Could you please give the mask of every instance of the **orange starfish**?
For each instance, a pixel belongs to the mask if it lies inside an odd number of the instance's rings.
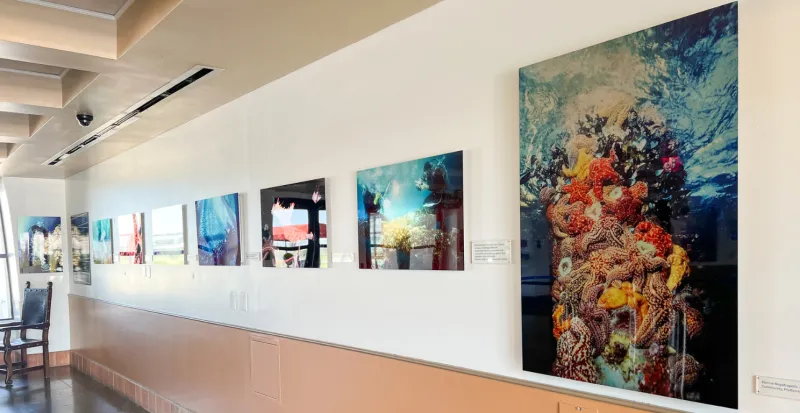
[[[603,194],[603,186],[605,182],[617,183],[620,179],[619,174],[614,169],[612,163],[616,161],[616,156],[613,150],[608,158],[600,158],[592,160],[589,169],[589,178],[592,183],[595,196],[599,199],[601,199]]]
[[[563,186],[563,190],[569,194],[570,198],[569,200],[571,204],[581,201],[587,205],[591,205],[592,201],[588,194],[590,190],[590,186],[583,181],[573,179],[571,183]]]

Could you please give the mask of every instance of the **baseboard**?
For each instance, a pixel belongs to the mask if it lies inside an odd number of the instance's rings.
[[[66,351],[49,352],[49,366],[51,367],[66,366],[71,365],[71,350],[64,350]],[[39,366],[43,364],[43,353],[33,354],[27,354],[28,360],[28,366],[34,367],[35,366]],[[21,361],[21,355],[20,351],[14,351],[12,354],[12,362],[17,362]],[[5,352],[0,351],[0,361],[3,357]]]
[[[135,403],[150,413],[192,413],[192,411],[181,406],[159,395],[152,390],[143,386],[138,383],[123,376],[101,364],[94,361],[76,352],[72,352],[70,358],[71,362],[71,366],[89,376],[96,381],[117,392]]]

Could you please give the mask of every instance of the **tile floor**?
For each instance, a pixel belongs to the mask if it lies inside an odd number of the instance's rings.
[[[0,387],[0,413],[148,413],[131,401],[76,370],[72,369],[68,366],[52,368],[49,386],[44,380],[42,371],[37,371],[30,373],[26,376],[14,376],[14,385],[10,388]]]

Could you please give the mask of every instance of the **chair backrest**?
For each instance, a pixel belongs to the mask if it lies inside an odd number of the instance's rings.
[[[36,324],[49,323],[50,319],[50,308],[52,296],[52,282],[48,282],[48,287],[36,289],[30,287],[30,282],[27,282],[24,292],[21,321],[22,325],[32,325]]]

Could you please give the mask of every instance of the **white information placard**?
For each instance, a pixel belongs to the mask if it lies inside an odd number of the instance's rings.
[[[767,377],[763,376],[756,376],[756,393],[760,395],[800,400],[800,381]]]
[[[472,263],[477,264],[511,264],[511,240],[493,240],[489,241],[472,241]]]

